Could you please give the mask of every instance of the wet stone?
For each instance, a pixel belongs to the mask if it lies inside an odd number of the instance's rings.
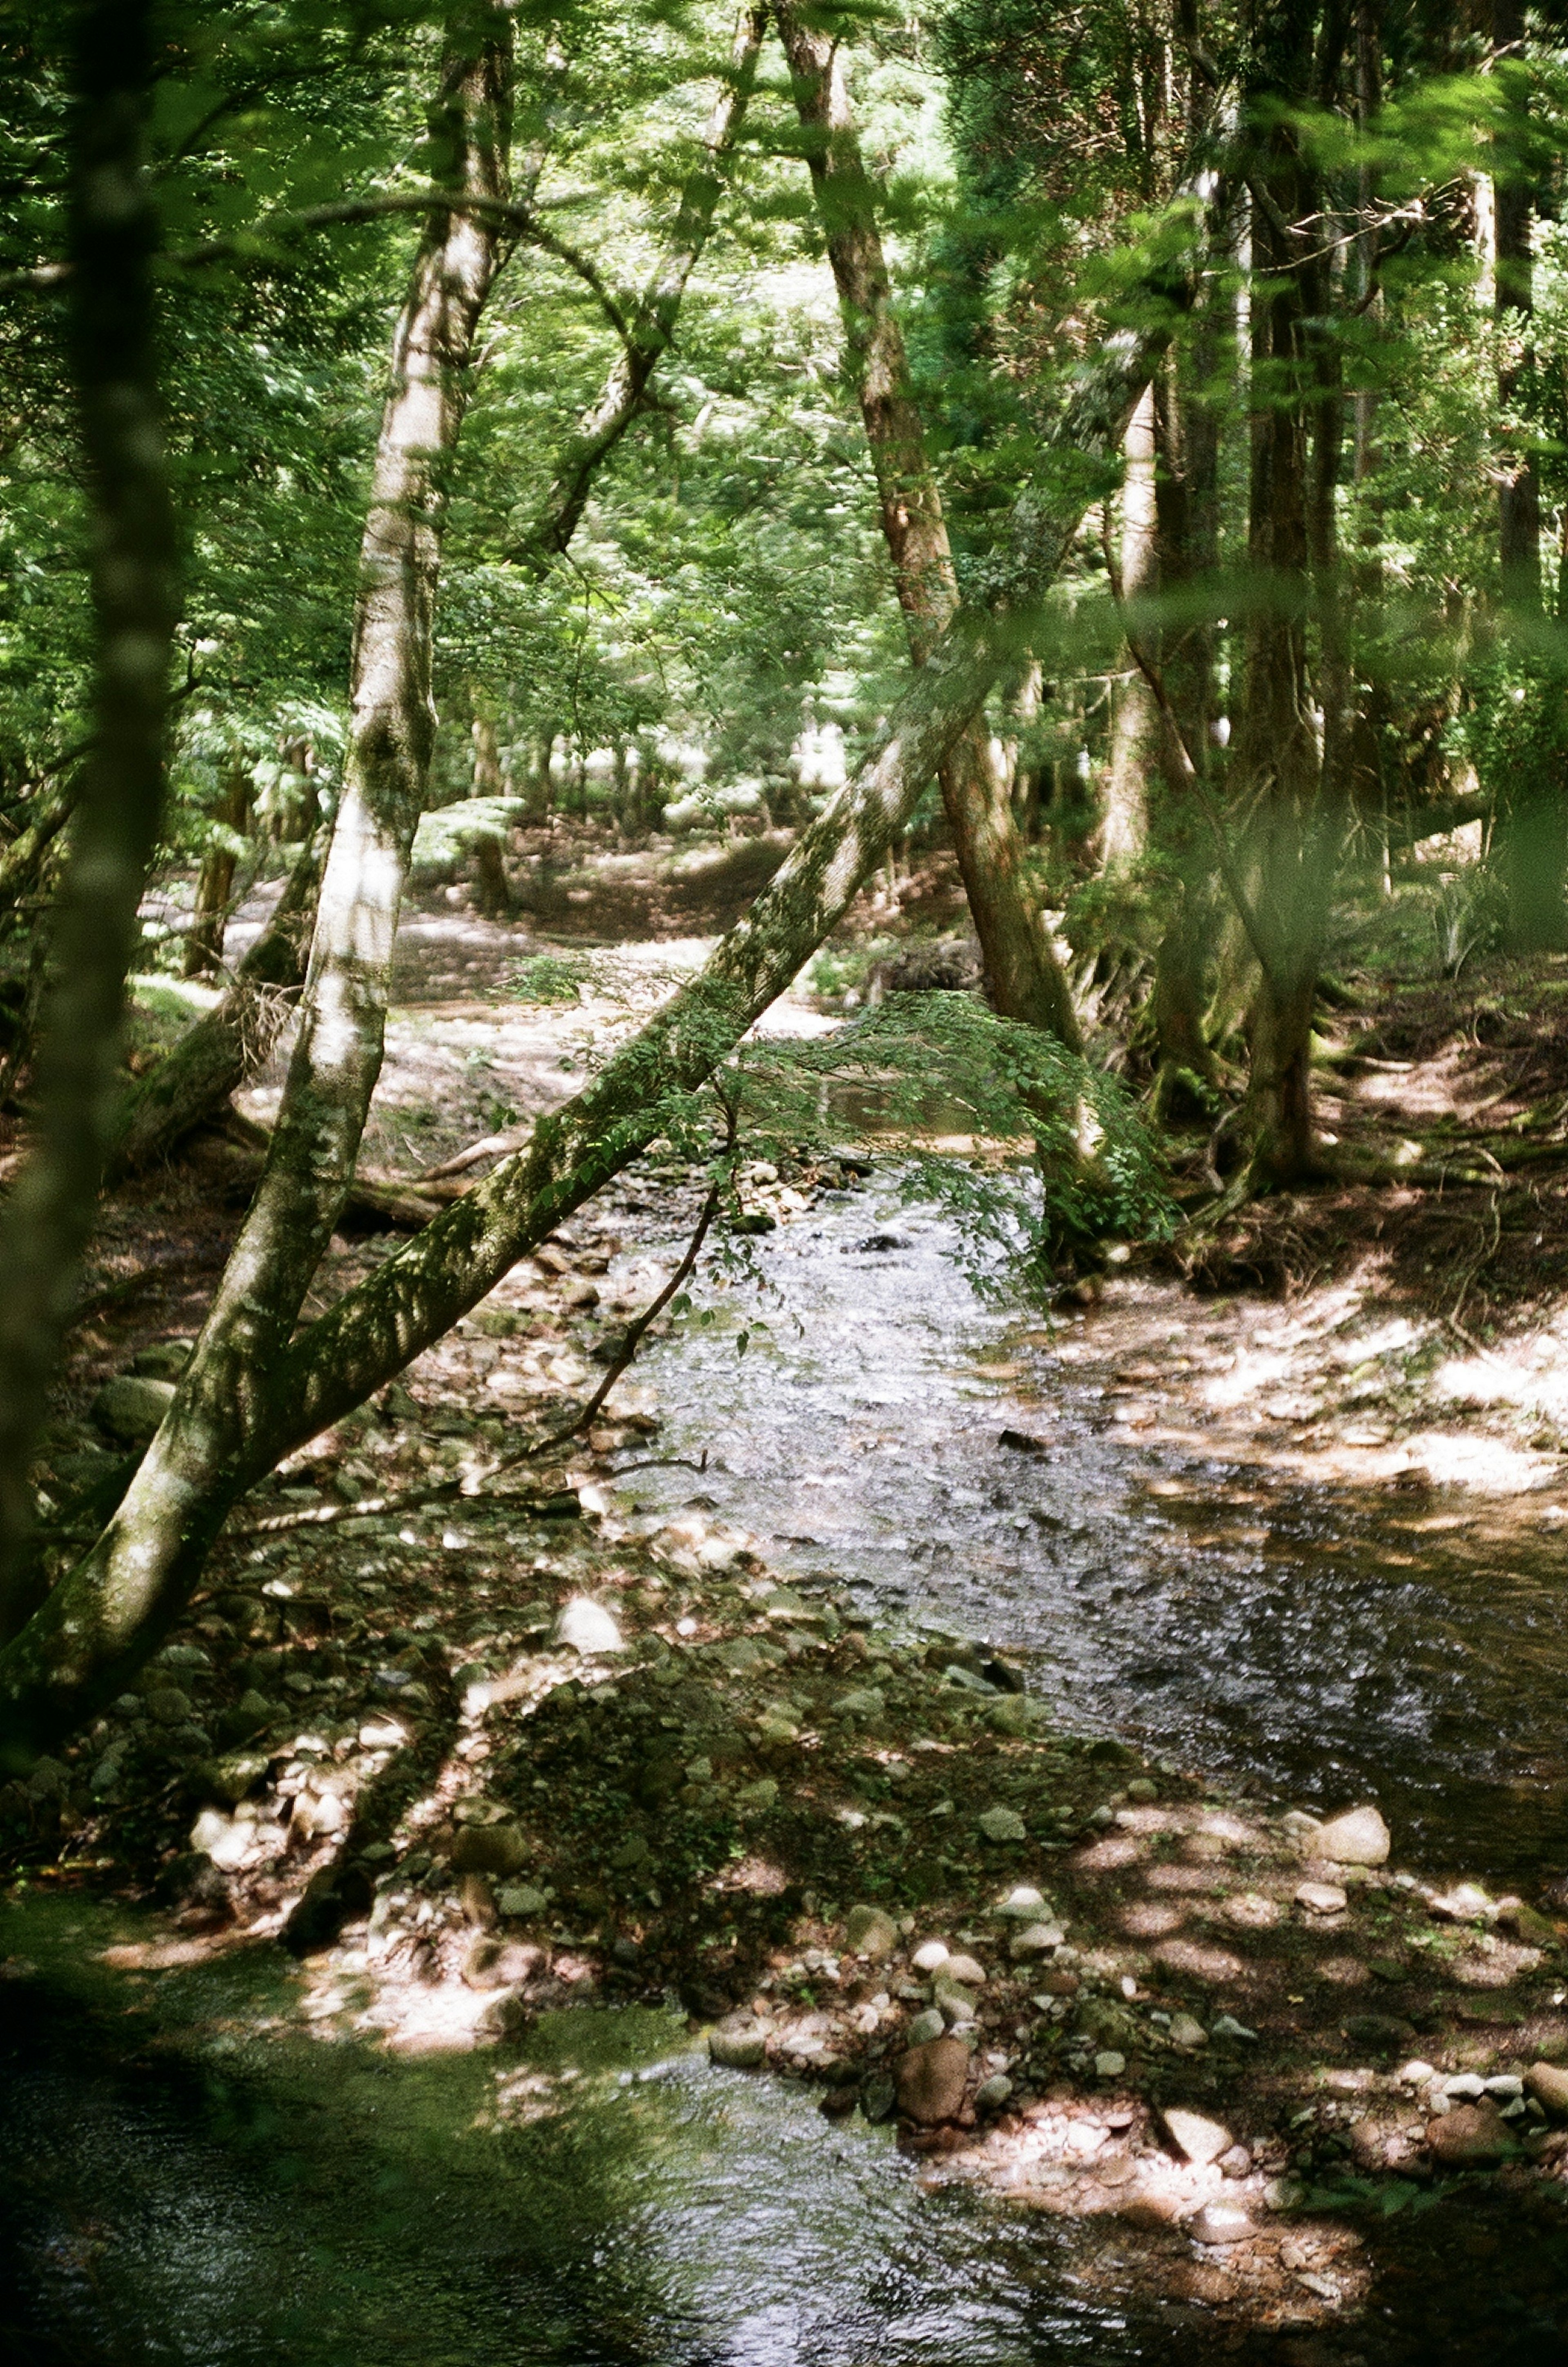
[[[765,2060],[767,2038],[766,2028],[754,2020],[739,2023],[720,2026],[708,2033],[707,2044],[710,2059],[716,2067],[737,2069],[752,2069],[760,2067]]]

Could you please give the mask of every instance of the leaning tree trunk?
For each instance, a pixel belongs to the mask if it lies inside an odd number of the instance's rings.
[[[152,70],[151,9],[140,0],[89,0],[78,9],[71,150],[71,339],[91,519],[95,648],[92,742],[76,780],[68,866],[52,929],[51,972],[43,1012],[31,1148],[0,1216],[0,1618],[24,1554],[32,1512],[28,1477],[96,1207],[118,1090],[125,980],[139,936],[137,915],[163,813],[168,675],[176,608],[175,530],[158,396],[152,264],[159,226],[141,153]]]
[[[847,349],[878,488],[882,524],[915,663],[923,663],[958,606],[958,589],[938,487],[930,464],[876,220],[874,194],[861,154],[837,40],[784,6],[777,17],[792,74],[818,203],[844,320]],[[984,715],[979,713],[939,771],[942,798],[982,952],[987,994],[1003,1015],[1040,1026],[1077,1050],[1082,1040],[1068,986],[1025,878],[1025,859],[1007,779],[994,754]]]
[[[269,1211],[239,1244],[208,1331],[124,1503],[99,1539],[0,1657],[0,1728],[24,1750],[62,1733],[112,1693],[179,1615],[231,1503],[285,1454],[359,1403],[446,1331],[539,1241],[640,1152],[795,977],[845,911],[985,702],[1010,659],[987,614],[1032,610],[1059,570],[1088,505],[1114,476],[1126,423],[1154,368],[1185,279],[1167,266],[1145,320],[1117,331],[1083,370],[1045,459],[1042,483],[1019,501],[1010,534],[985,563],[986,608],[962,609],[897,707],[881,749],[798,839],[784,866],[706,964],[569,1104],[537,1122],[530,1141],[272,1358],[251,1345],[270,1349],[297,1312],[302,1286]],[[367,882],[367,927],[379,911],[378,883]],[[293,1301],[284,1319],[273,1311],[281,1288]],[[321,1209],[301,1210],[321,1237]]]

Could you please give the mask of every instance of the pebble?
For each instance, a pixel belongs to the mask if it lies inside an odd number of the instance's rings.
[[[1258,2033],[1242,2023],[1231,2014],[1224,2013],[1217,2017],[1212,2026],[1211,2036],[1257,2043]]]
[[[1185,2013],[1179,2013],[1171,2019],[1168,2033],[1172,2044],[1181,2048],[1193,2049],[1208,2044],[1208,2033],[1193,2017]]]
[[[1013,2093],[1013,2083],[1010,2078],[1002,2072],[989,2076],[977,2089],[975,2100],[976,2107],[983,2110],[998,2110]]]
[[[544,1912],[548,1903],[543,1891],[531,1885],[503,1886],[496,1894],[496,1905],[500,1915],[508,1918],[525,1918]]]
[[[1397,2074],[1401,2085],[1418,2087],[1430,2082],[1437,2076],[1433,2067],[1421,2058],[1413,2058],[1402,2066]]]
[[[966,1954],[949,1955],[943,1970],[949,1979],[975,1988],[986,1986],[987,1976],[983,1967],[974,1957]]]
[[[869,1687],[853,1690],[840,1696],[834,1705],[837,1715],[851,1719],[871,1722],[880,1719],[886,1712],[886,1696],[879,1688]]]
[[[1019,1842],[1027,1839],[1027,1830],[1022,1818],[1015,1809],[998,1805],[983,1811],[976,1820],[980,1830],[987,1839],[994,1843]]]
[[[1392,1848],[1391,1833],[1379,1809],[1369,1804],[1345,1812],[1320,1826],[1312,1840],[1313,1853],[1333,1863],[1361,1866],[1380,1866],[1386,1863]]]
[[[950,1952],[944,1942],[933,1938],[923,1942],[914,1953],[910,1961],[914,1969],[929,1976],[947,1963]]]
[[[968,2047],[958,2038],[944,2035],[913,2046],[900,2057],[896,2067],[897,2104],[902,2114],[925,2126],[953,2119],[961,2106],[967,2079],[970,2059]]]
[[[1013,1887],[993,1910],[996,1915],[1028,1923],[1040,1917],[1047,1903],[1039,1890],[1030,1886],[1021,1885]]]
[[[861,2107],[864,2119],[870,2124],[878,2124],[890,2119],[897,2106],[897,2091],[894,2080],[885,2073],[877,2073],[867,2080],[862,2093]]]
[[[930,2007],[913,2018],[908,2027],[907,2037],[911,2046],[917,2047],[941,2036],[946,2028],[945,2017],[938,2007]]]
[[[851,1907],[845,1921],[846,1945],[854,1954],[875,1959],[889,1955],[897,1947],[900,1937],[897,1923],[883,1908],[864,1903]]]
[[[1478,2101],[1485,2092],[1485,2084],[1479,2075],[1472,2071],[1452,2076],[1444,2080],[1444,2091],[1450,2101]]]
[[[1431,1913],[1441,1920],[1454,1921],[1495,1920],[1497,1913],[1496,1907],[1486,1892],[1474,1883],[1462,1882],[1453,1886],[1448,1892],[1429,1897],[1428,1903]]]
[[[1065,1935],[1061,1927],[1054,1923],[1036,1922],[1017,1932],[1010,1944],[1010,1954],[1015,1961],[1053,1954],[1063,1942]]]
[[[1118,2050],[1107,2049],[1096,2054],[1094,2057],[1094,2070],[1098,2078],[1108,2080],[1121,2077],[1126,2070],[1126,2057]]]
[[[1338,1913],[1348,1907],[1347,1892],[1339,1886],[1315,1881],[1305,1881],[1299,1886],[1294,1894],[1294,1902],[1313,1913],[1325,1916]]]
[[[585,1657],[620,1653],[626,1648],[617,1622],[604,1607],[584,1596],[570,1600],[562,1608],[554,1625],[555,1642]]]
[[[1188,2160],[1199,2167],[1207,2167],[1220,2160],[1231,2148],[1235,2141],[1231,2132],[1223,2124],[1185,2107],[1172,2106],[1162,2109],[1160,2116],[1168,2133]]]
[[[779,1785],[773,1778],[763,1778],[752,1784],[740,1787],[734,1795],[734,1805],[743,1813],[761,1814],[772,1808],[778,1798]]]
[[[1236,2205],[1223,2202],[1210,2202],[1184,2224],[1186,2231],[1197,2242],[1215,2246],[1226,2246],[1246,2240],[1255,2233],[1254,2224],[1247,2213]]]

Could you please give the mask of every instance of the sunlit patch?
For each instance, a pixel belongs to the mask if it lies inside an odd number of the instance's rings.
[[[1187,1940],[1167,1940],[1155,1952],[1157,1960],[1170,1969],[1207,1984],[1235,1984],[1248,1979],[1251,1970],[1242,1960],[1224,1951]]]

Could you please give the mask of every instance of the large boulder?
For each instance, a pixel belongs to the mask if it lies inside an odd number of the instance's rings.
[[[1321,1825],[1311,1838],[1311,1854],[1331,1863],[1347,1865],[1381,1866],[1388,1861],[1392,1844],[1390,1830],[1376,1806],[1368,1805],[1348,1810]]]
[[[107,1382],[94,1399],[91,1409],[92,1419],[111,1436],[128,1445],[148,1444],[162,1423],[176,1391],[171,1380],[134,1375],[123,1375]]]

